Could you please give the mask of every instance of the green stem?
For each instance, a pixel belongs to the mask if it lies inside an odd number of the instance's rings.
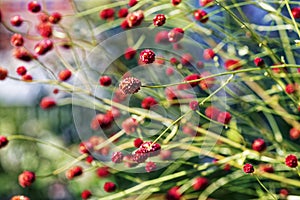
[[[61,151],[70,156],[74,158],[77,158],[78,156],[79,155],[72,152],[68,149],[57,145],[49,142],[45,142],[45,141],[28,136],[22,135],[11,135],[6,138],[10,141],[17,140],[19,140],[28,141],[42,144],[52,147]]]
[[[256,179],[261,186],[267,193],[271,195],[273,199],[277,200],[277,199],[264,185],[259,179],[257,175],[254,175]]]
[[[172,122],[170,126],[168,126],[155,140],[151,143],[154,144],[167,132],[170,128],[176,124],[184,117],[190,113],[191,113],[192,110],[191,110],[187,112],[182,115],[174,121]]]

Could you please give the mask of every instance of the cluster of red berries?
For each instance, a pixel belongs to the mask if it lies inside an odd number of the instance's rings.
[[[36,26],[38,34],[44,38],[44,39],[40,41],[36,44],[34,48],[34,52],[38,55],[43,55],[50,51],[53,47],[53,42],[49,39],[52,35],[53,31],[53,25],[59,23],[62,17],[60,13],[56,12],[55,12],[50,15],[43,13],[38,14],[37,16],[39,20],[39,24]],[[22,35],[17,33],[15,33],[11,38],[11,44],[15,47],[16,47],[14,51],[14,56],[18,59],[25,61],[29,61],[33,59],[36,59],[37,56],[36,56],[31,53],[24,47],[23,46],[25,41]],[[32,1],[28,3],[28,10],[33,13],[39,13],[42,9],[40,4],[36,1]],[[11,17],[10,22],[12,26],[18,27],[22,25],[24,20],[20,15],[16,15],[16,16]]]
[[[151,157],[157,156],[159,155],[161,151],[161,147],[158,143],[154,143],[149,141],[145,142],[142,139],[138,138],[133,141],[135,147],[139,149],[135,150],[132,154],[126,155],[125,155],[121,152],[115,152],[113,153],[111,158],[112,162],[117,163],[121,163],[123,162],[125,166],[130,167],[136,166],[140,163],[144,163],[147,159]],[[152,162],[147,162],[145,166],[145,170],[148,172],[154,171],[156,168],[156,163]],[[165,159],[167,159],[171,157],[170,153],[169,152],[167,156],[166,152],[165,155],[161,157]]]

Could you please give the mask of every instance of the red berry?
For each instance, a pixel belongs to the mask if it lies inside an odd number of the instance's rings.
[[[241,65],[239,60],[230,59],[226,61],[224,65],[226,70],[230,71],[233,70],[237,70],[241,68],[243,66]]]
[[[24,61],[30,61],[34,58],[33,55],[24,48],[20,47],[22,48],[16,48],[13,53],[13,54],[16,58],[21,60]]]
[[[17,16],[12,17],[10,20],[11,25],[14,26],[18,27],[22,25],[23,21],[22,17],[19,15],[15,15]]]
[[[243,171],[246,173],[253,173],[254,171],[254,169],[252,165],[248,163],[246,163],[243,167]]]
[[[86,157],[86,162],[89,164],[93,162],[94,159],[93,156],[89,155]]]
[[[203,58],[206,60],[210,60],[214,58],[215,54],[215,52],[211,49],[205,49],[203,52]]]
[[[72,73],[69,69],[64,69],[66,70],[62,70],[60,73],[59,71],[58,77],[60,81],[66,81],[71,77]]]
[[[186,76],[184,79],[184,81],[194,81],[201,78],[202,77],[198,74],[193,74]],[[189,85],[191,87],[196,87],[199,83],[201,81],[197,81],[195,82],[191,82],[187,84],[182,84],[188,87],[184,88],[182,89],[188,89]]]
[[[128,133],[128,135],[133,133],[137,130],[136,129],[139,125],[138,121],[134,118],[131,118],[131,117],[123,121],[122,126],[122,127],[126,133],[127,135]]]
[[[154,63],[158,65],[164,65],[165,63],[165,58],[162,56],[158,56],[155,60],[155,62]]]
[[[137,151],[136,150],[132,156],[132,160],[137,163],[142,163],[146,161],[149,156],[147,153],[145,153],[139,149]]]
[[[299,19],[300,17],[300,7],[295,7],[291,9],[292,14],[295,19]]]
[[[102,128],[104,129],[110,127],[113,120],[110,115],[103,114],[99,113],[101,114],[97,114],[92,120],[90,126],[93,130],[99,130],[97,129]]]
[[[161,56],[160,56],[156,57],[156,58],[154,63],[160,65],[166,64],[165,63],[165,58]]]
[[[138,163],[134,160],[134,156],[129,154],[129,155],[124,156],[123,161],[125,166],[129,168],[136,166]]]
[[[62,17],[60,13],[56,12],[52,13],[49,17],[49,22],[53,24],[57,24],[61,19]]]
[[[138,0],[129,0],[128,6],[131,7],[132,7],[138,3]]]
[[[58,88],[54,88],[56,89],[53,89],[53,94],[58,94],[59,93],[59,89]]]
[[[174,74],[174,70],[175,71],[173,67],[168,67],[166,70],[166,75],[170,76]]]
[[[176,51],[183,49],[183,46],[179,43],[173,43],[173,49]]]
[[[230,171],[231,167],[232,166],[228,163],[226,163],[223,168],[225,172],[226,171]]]
[[[198,101],[191,101],[189,104],[190,109],[195,111],[196,110],[199,108],[199,104]]]
[[[29,82],[33,80],[32,76],[30,74],[26,74],[22,76],[22,80],[25,81]]]
[[[182,65],[191,65],[191,64],[194,60],[192,55],[188,53],[184,54],[183,54],[181,58],[181,61]]]
[[[81,196],[83,200],[85,200],[91,197],[92,195],[91,191],[89,190],[84,190],[83,192],[82,190]]]
[[[12,45],[16,47],[21,46],[23,46],[24,42],[23,36],[20,34],[15,33],[11,38],[10,42],[11,42]]]
[[[160,156],[161,160],[167,160],[171,159],[172,155],[172,152],[169,150],[163,150],[160,152]]]
[[[118,17],[121,18],[125,18],[128,14],[128,9],[126,8],[121,8],[118,12]]]
[[[125,54],[124,55],[125,59],[129,60],[133,59],[136,53],[136,50],[132,48],[128,47],[130,48],[128,48],[125,50]]]
[[[106,116],[111,118],[111,120],[114,120],[112,119],[117,118],[121,116],[120,110],[116,108],[113,107],[112,109],[107,111],[106,114]]]
[[[209,119],[217,120],[218,116],[220,112],[221,111],[217,108],[213,106],[210,106],[206,108],[205,113],[206,117],[211,118]]]
[[[173,65],[178,65],[179,64],[179,60],[178,62],[177,58],[173,57],[171,58],[170,59],[170,63]]]
[[[204,68],[204,63],[202,61],[198,61],[196,64],[197,68],[201,68],[200,69]]]
[[[29,200],[31,199],[27,197],[22,195],[16,195],[18,196],[14,196],[9,200]]]
[[[156,164],[153,162],[147,162],[145,168],[145,170],[149,173],[156,170]]]
[[[171,3],[175,6],[179,5],[181,2],[181,0],[171,0]]]
[[[166,196],[166,200],[180,200],[182,195],[181,194],[179,191],[179,187],[177,186],[172,187],[170,190],[169,189]]]
[[[89,142],[81,142],[79,145],[79,152],[83,154],[89,154],[93,147],[91,143]]]
[[[51,97],[45,97],[41,100],[40,105],[40,107],[43,109],[48,109],[53,107],[56,106],[56,101]]]
[[[134,141],[134,145],[137,149],[138,148],[143,144],[143,140],[140,138],[136,138]]]
[[[190,126],[193,124],[190,123],[188,123],[182,126],[182,131],[183,133],[194,137],[195,135],[196,137],[197,132],[198,131],[196,131]]]
[[[132,94],[137,93],[140,89],[141,85],[141,81],[138,79],[133,77],[129,77],[124,79],[120,82],[119,87],[119,88],[123,93],[124,95],[128,94]]]
[[[219,113],[217,120],[219,122],[224,124],[228,124],[230,122],[231,118],[231,114],[228,112],[223,112]]]
[[[298,128],[294,127],[295,128],[290,129],[289,134],[291,139],[296,140],[300,137],[300,130]]]
[[[252,149],[256,151],[261,152],[265,150],[267,146],[266,145],[265,141],[263,139],[259,138],[255,140],[254,141],[252,144]]]
[[[181,28],[173,28],[170,32],[169,30],[168,36],[169,42],[175,43],[179,41],[183,38],[184,34],[184,30]]]
[[[203,10],[199,10],[201,9],[197,10],[194,12],[194,17],[196,20],[201,22],[202,23],[206,23],[209,19],[209,17],[208,17],[206,12]]]
[[[112,162],[117,163],[121,163],[123,159],[124,155],[123,156],[122,152],[115,152],[113,153],[111,158]]]
[[[114,11],[115,13],[114,9],[110,8],[106,9],[105,9],[101,11],[100,11],[99,15],[101,19],[105,20],[110,19],[114,16]]]
[[[116,185],[112,182],[105,182],[104,186],[104,190],[107,192],[114,192],[116,189]]]
[[[109,169],[106,165],[105,167],[99,167],[97,170],[97,174],[99,178],[103,178],[109,176],[110,174]]]
[[[42,37],[47,38],[51,37],[52,35],[52,24],[50,23],[41,23],[37,26],[37,30]]]
[[[264,64],[265,64],[263,59],[259,57],[258,57],[254,59],[254,64],[259,67],[264,66]]]
[[[99,81],[101,86],[107,86],[111,85],[112,81],[110,77],[108,76],[103,76],[101,77],[100,77]]]
[[[142,22],[144,18],[144,16],[143,11],[139,10],[138,11],[131,13],[128,14],[126,18],[128,25],[131,29],[131,27],[139,26]]]
[[[153,143],[150,141],[146,141],[148,142],[145,142],[139,147],[138,152],[141,153],[145,154],[148,157],[156,156],[159,155],[161,148],[161,146],[157,143]]]
[[[34,49],[35,53],[39,55],[43,55],[47,53],[48,51],[52,50],[53,46],[53,42],[52,41],[48,39],[45,39],[41,41],[35,45]]]
[[[23,66],[19,66],[16,70],[17,74],[21,76],[25,75],[27,73],[27,69]]]
[[[199,178],[194,179],[193,184],[193,189],[197,191],[198,190],[202,190],[206,188],[208,186],[209,182],[207,178],[201,177],[197,177]]]
[[[41,5],[36,1],[32,1],[28,3],[28,10],[34,13],[36,13],[40,11],[41,9]]]
[[[79,166],[75,166],[71,168],[66,172],[66,178],[70,180],[78,176],[82,175],[83,171],[82,167]]]
[[[126,101],[127,96],[122,90],[118,89],[114,92],[113,101],[115,102],[119,102],[119,103],[124,101],[125,99]]]
[[[295,85],[293,84],[288,84],[287,86],[286,84],[285,90],[287,94],[291,94],[295,92]]]
[[[161,25],[165,24],[166,18],[164,14],[157,14],[153,19],[153,24],[156,26],[163,26]]]
[[[178,96],[175,91],[174,88],[170,87],[167,87],[165,90],[165,94],[167,99],[169,100],[173,100],[178,99]]]
[[[274,173],[274,169],[272,165],[268,164],[261,164],[259,167],[260,170],[264,172],[270,173]]]
[[[45,23],[49,21],[49,16],[45,13],[40,13],[38,16],[38,20],[39,18],[40,22]]]
[[[215,0],[199,0],[199,2],[200,6],[204,6],[203,7],[210,3],[211,3]]]
[[[148,49],[144,50],[140,53],[140,58],[143,63],[149,64],[154,62],[155,60],[155,54],[152,50]]]
[[[144,98],[141,104],[141,107],[145,109],[149,109],[153,106],[157,104],[157,102],[153,97],[149,96],[149,97]]]
[[[286,166],[290,167],[291,168],[296,168],[298,165],[298,161],[296,156],[292,154],[288,155],[285,159],[285,162]]]
[[[125,30],[130,28],[128,23],[127,20],[127,19],[123,21],[122,21],[120,25],[122,29],[124,29]]]
[[[1,148],[5,147],[8,143],[8,141],[7,137],[3,136],[0,136],[0,148]]]
[[[165,45],[170,43],[169,40],[168,36],[169,32],[167,31],[161,31],[157,33],[156,34],[155,39],[155,43],[159,44],[163,44]]]
[[[8,73],[7,69],[0,67],[0,80],[5,80],[8,74]]]
[[[289,191],[286,189],[281,189],[279,193],[281,197],[285,198],[289,195]]]
[[[272,66],[272,71],[277,74],[278,73],[287,72],[287,69],[285,68],[279,68],[277,67],[273,68],[273,67],[278,65],[282,65],[284,63],[277,63],[273,65]]]
[[[211,88],[214,84],[215,83],[215,79],[214,77],[206,78],[205,78],[205,77],[211,76],[211,73],[207,71],[205,71],[201,73],[200,76],[206,79],[201,80],[199,84],[199,86],[200,86],[202,90],[206,90]]]
[[[23,173],[19,175],[18,179],[19,183],[23,188],[28,187],[34,182],[36,177],[35,178],[35,173],[30,171],[24,171]]]

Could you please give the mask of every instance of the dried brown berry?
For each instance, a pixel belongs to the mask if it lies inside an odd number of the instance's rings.
[[[141,81],[138,79],[133,77],[129,77],[124,79],[120,82],[119,87],[119,88],[123,93],[124,94],[132,94],[137,93],[140,89],[141,85]]]

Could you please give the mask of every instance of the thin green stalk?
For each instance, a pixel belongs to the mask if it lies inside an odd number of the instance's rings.
[[[28,141],[43,144],[52,147],[61,151],[70,156],[74,158],[77,158],[78,156],[79,155],[72,152],[68,149],[57,145],[49,142],[46,142],[42,140],[28,136],[22,135],[11,135],[6,138],[10,141],[17,140]]]
[[[258,176],[254,175],[256,179],[261,186],[267,193],[271,195],[273,199],[277,200],[276,196],[273,196],[275,195],[271,193],[264,185],[259,179]]]

